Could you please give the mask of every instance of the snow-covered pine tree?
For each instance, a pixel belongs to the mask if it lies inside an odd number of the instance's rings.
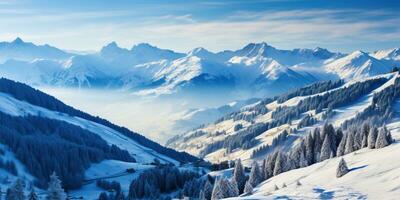
[[[217,179],[215,181],[213,189],[212,194],[211,200],[218,200],[224,198],[224,190],[223,192],[221,183],[222,177],[217,177]]]
[[[33,187],[32,187],[30,192],[28,196],[28,200],[38,200],[38,197]]]
[[[253,186],[252,185],[248,180],[245,185],[244,193],[247,194],[251,194],[253,190]]]
[[[311,133],[310,133],[306,136],[305,141],[306,154],[305,152],[306,158],[308,165],[310,165],[314,163],[314,140]]]
[[[266,169],[266,159],[263,159],[262,165],[260,170],[261,176],[261,181],[263,181],[267,179],[266,175],[265,171],[266,173],[265,167]]]
[[[354,151],[358,150],[362,148],[362,133],[359,131],[355,131],[354,143],[353,147],[354,145]]]
[[[254,161],[251,169],[249,178],[248,180],[253,187],[257,186],[261,181],[261,174],[258,163]]]
[[[314,143],[314,163],[319,162],[321,148],[322,146],[321,135],[319,129],[320,128],[315,128],[313,133]]]
[[[338,148],[337,146],[337,150],[336,155],[339,156],[343,156],[345,153],[344,154],[346,145],[347,138],[347,134],[344,134],[340,142]]]
[[[376,140],[378,133],[378,131],[376,127],[372,126],[369,132],[368,137],[368,148],[372,149],[375,148]]]
[[[211,198],[212,193],[213,189],[213,187],[208,178],[207,178],[203,186],[202,190],[204,194],[204,198],[207,200],[210,200]]]
[[[50,177],[50,180],[47,192],[46,200],[64,200],[66,199],[66,195],[63,188],[60,180],[54,171],[53,173]]]
[[[288,186],[284,183],[283,182],[282,188],[286,188]]]
[[[234,169],[233,176],[236,181],[238,185],[239,194],[241,194],[243,192],[245,183],[247,178],[246,177],[243,166],[240,159],[238,159],[235,163],[235,167]]]
[[[368,136],[370,129],[370,124],[366,122],[364,122],[362,128],[361,132],[362,134],[362,139],[361,148],[364,148],[368,146]]]
[[[276,185],[274,185],[274,190],[276,190],[274,191],[279,190],[278,186]]]
[[[387,134],[387,139],[389,143],[390,144],[394,142],[394,139],[393,139],[390,131],[388,131]]]
[[[229,181],[222,177],[218,177],[216,181],[214,185],[214,186],[211,199],[213,200],[217,200],[229,197],[230,192],[229,189]]]
[[[108,196],[106,192],[101,192],[98,198],[98,200],[108,200]]]
[[[199,193],[199,195],[198,199],[201,200],[207,200],[207,197],[206,199],[205,194],[203,190],[201,189]]]
[[[279,153],[278,151],[274,151],[272,154],[268,155],[267,159],[266,166],[265,170],[266,178],[267,179],[273,176],[274,172],[275,163],[276,159],[277,158]]]
[[[349,172],[349,170],[345,161],[342,157],[341,159],[338,166],[337,170],[336,175],[338,178],[343,176]]]
[[[275,162],[274,170],[273,175],[275,176],[283,172],[284,172],[285,167],[284,164],[285,160],[284,155],[283,153],[279,151],[278,155]]]
[[[322,161],[330,158],[333,157],[333,151],[331,147],[332,146],[334,141],[332,141],[331,133],[327,133],[326,132],[325,137],[321,150],[320,157],[320,161]]]
[[[345,149],[344,154],[348,154],[354,151],[354,136],[355,132],[349,131],[347,134]]]
[[[13,192],[11,188],[8,188],[6,191],[5,200],[11,200],[15,199],[14,196]]]
[[[239,196],[239,192],[237,183],[235,179],[234,178],[230,178],[232,179],[229,179],[228,184],[228,197],[235,197]]]
[[[296,182],[296,186],[301,186],[302,185],[300,181],[298,179]]]
[[[375,148],[382,148],[389,145],[389,143],[387,139],[387,132],[388,132],[386,128],[387,127],[384,127],[380,128],[376,141]]]

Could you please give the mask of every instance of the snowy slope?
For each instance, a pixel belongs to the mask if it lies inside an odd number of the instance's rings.
[[[325,67],[328,72],[336,73],[341,78],[346,79],[363,78],[367,77],[381,74],[389,72],[393,68],[389,64],[384,61],[378,60],[372,57],[368,54],[364,52],[360,51],[356,51],[342,58],[336,60],[326,65]]]
[[[23,101],[18,100],[9,95],[4,93],[0,93],[0,111],[14,116],[25,116],[29,115],[38,116],[43,116],[47,118],[54,119],[66,122],[80,127],[89,131],[97,134],[110,144],[114,144],[123,149],[127,150],[138,162],[143,163],[151,163],[156,157],[162,161],[167,162],[171,162],[177,164],[178,162],[172,159],[158,153],[148,148],[144,147],[140,145],[136,142],[120,133],[110,128],[105,126],[88,120],[73,116],[70,116],[66,114],[53,111],[40,107],[33,105]]]
[[[396,143],[381,149],[362,149],[353,153],[343,156],[351,172],[340,178],[336,178],[336,170],[341,157],[333,158],[317,164],[283,173],[272,178],[262,183],[253,190],[253,195],[232,199],[275,199],[279,198],[288,199],[394,199],[398,199],[400,192],[400,183],[399,179],[400,169],[400,162],[393,160],[400,152],[400,142]],[[397,141],[400,139],[400,126],[398,119],[387,125],[393,136]],[[275,185],[279,186],[280,190],[274,190]],[[288,186],[285,188],[280,188],[284,183]],[[297,186],[297,180],[302,184]]]
[[[209,146],[207,145],[220,141],[224,141],[229,137],[237,134],[241,131],[235,131],[234,127],[240,123],[244,128],[250,127],[253,123],[241,119],[235,120],[229,118],[186,133],[172,139],[168,144],[169,146],[179,150],[185,151],[198,156],[205,156],[204,158],[212,162],[220,162],[226,160],[234,160],[240,158],[247,163],[252,163],[251,155],[253,151],[262,146],[267,144],[271,144],[273,139],[284,130],[297,129],[296,134],[292,134],[294,139],[300,136],[312,128],[321,126],[326,122],[331,123],[338,128],[344,121],[354,118],[359,113],[372,104],[372,98],[374,94],[394,84],[395,79],[400,76],[396,73],[389,74],[381,75],[359,80],[350,81],[339,87],[326,91],[311,95],[303,96],[297,96],[280,103],[275,100],[265,105],[268,110],[265,114],[259,114],[254,117],[254,123],[264,123],[273,121],[271,115],[277,108],[285,106],[294,107],[302,100],[313,97],[318,95],[322,95],[348,87],[359,82],[380,78],[385,78],[387,81],[366,95],[358,97],[356,101],[350,102],[347,105],[338,107],[333,109],[333,115],[326,119],[322,117],[323,112],[316,115],[314,109],[300,115],[311,114],[319,121],[313,125],[298,129],[297,126],[301,118],[292,120],[291,124],[284,124],[266,131],[255,138],[260,142],[250,148],[246,149],[239,148],[229,153],[223,148],[217,150],[211,153],[204,155],[200,153]],[[235,115],[252,115],[252,113],[245,109]],[[287,141],[288,146],[292,145],[293,140]],[[205,133],[199,135],[199,131]],[[252,106],[258,106],[256,104]]]

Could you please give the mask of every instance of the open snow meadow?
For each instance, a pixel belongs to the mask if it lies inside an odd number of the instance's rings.
[[[93,1],[63,0],[0,0],[0,200],[282,200],[400,200],[400,1],[390,0],[283,0],[141,0]]]

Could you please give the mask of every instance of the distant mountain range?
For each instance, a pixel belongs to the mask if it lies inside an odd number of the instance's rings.
[[[331,52],[324,48],[283,50],[277,49],[265,43],[251,43],[241,49],[233,51],[229,50],[214,53],[202,48],[197,48],[187,53],[180,53],[156,47],[149,44],[143,43],[134,46],[130,49],[121,48],[114,42],[103,47],[99,52],[84,54],[75,54],[47,45],[35,45],[18,38],[11,42],[0,42],[0,75],[12,79],[34,85],[57,86],[63,87],[120,88],[135,92],[141,95],[162,95],[174,93],[188,93],[193,94],[218,92],[243,94],[247,97],[257,97],[276,94],[320,80],[362,78],[387,72],[400,64],[400,49],[385,50],[369,53],[358,51],[348,54]]]

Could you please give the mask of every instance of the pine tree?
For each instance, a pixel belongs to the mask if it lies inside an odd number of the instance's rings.
[[[98,200],[108,200],[108,194],[107,196],[106,192],[101,192],[98,198]]]
[[[387,134],[387,140],[389,143],[390,144],[394,142],[394,139],[393,139],[390,131],[388,131]]]
[[[22,180],[21,179],[17,179],[14,184],[8,192],[7,190],[7,194],[6,199],[11,200],[23,200],[25,199],[24,188],[24,184]]]
[[[216,181],[214,185],[214,186],[211,199],[213,200],[217,200],[229,197],[230,192],[229,189],[229,185],[228,181],[224,178],[223,177],[219,177]]]
[[[358,150],[362,148],[362,133],[360,132],[355,131],[354,143],[353,147],[354,145],[354,151]]]
[[[378,134],[375,146],[375,148],[382,148],[389,145],[389,142],[387,140],[387,132],[388,132],[386,128],[387,127],[384,127],[380,129]]]
[[[336,155],[339,156],[343,156],[345,154],[345,150],[347,138],[347,134],[344,134],[341,140],[337,149],[337,151]]]
[[[320,132],[318,128],[314,129],[313,135],[314,141],[314,163],[319,162],[320,157],[320,153],[322,145],[321,137]]]
[[[243,192],[245,183],[246,181],[246,177],[243,166],[240,159],[238,159],[235,163],[235,167],[234,169],[233,176],[236,181],[238,185],[239,194],[241,194]]]
[[[244,193],[247,194],[251,194],[253,190],[253,186],[252,185],[248,180],[245,185]]]
[[[375,127],[371,127],[370,131],[368,135],[368,148],[372,149],[375,148],[376,140],[378,132],[377,128]]]
[[[350,130],[347,134],[345,149],[344,153],[347,154],[348,154],[354,151],[354,132],[350,132]]]
[[[211,198],[212,193],[213,189],[213,187],[210,182],[208,178],[207,178],[203,186],[202,192],[204,193],[204,197],[205,199],[210,200]]]
[[[368,146],[368,136],[370,129],[370,124],[366,122],[365,121],[362,127],[361,134],[362,132],[362,141],[361,148],[364,148]]]
[[[266,169],[266,159],[263,159],[263,160],[260,173],[261,173],[261,181],[263,181],[267,179],[266,175],[265,171],[266,173],[265,167]]]
[[[306,158],[308,165],[310,165],[314,163],[314,140],[311,134],[308,134],[308,135],[305,140],[305,145],[306,151],[305,156],[306,154]]]
[[[32,187],[30,192],[28,196],[28,200],[38,200],[38,197],[33,187]]]
[[[278,186],[276,185],[274,185],[274,190],[276,190],[274,191],[279,190]]]
[[[336,175],[338,178],[343,176],[349,172],[349,170],[346,163],[344,159],[342,158],[340,161],[338,166]]]
[[[253,187],[257,186],[261,181],[261,174],[258,163],[256,162],[254,162],[252,166],[249,178],[249,180],[248,180]]]
[[[11,188],[8,188],[6,192],[5,200],[15,200],[14,194]]]
[[[207,200],[207,198],[205,196],[204,190],[200,190],[199,197],[198,199],[201,200]]]
[[[283,182],[282,188],[286,188],[288,186],[284,183]]]
[[[296,186],[301,186],[302,185],[300,181],[298,179],[296,182]]]
[[[274,151],[272,154],[268,155],[266,164],[265,173],[267,178],[272,177],[274,174],[274,169],[277,156],[278,158],[279,151]]]
[[[325,138],[321,149],[320,160],[321,161],[328,159],[332,157],[333,157],[333,152],[331,146],[333,145],[332,137],[331,138],[330,133],[326,133],[328,134],[325,134]]]
[[[55,172],[52,172],[54,173],[50,176],[50,180],[48,188],[46,200],[64,200],[66,199],[66,195],[62,186],[61,182]]]
[[[274,170],[273,175],[275,176],[283,172],[284,172],[284,157],[283,153],[282,153],[279,151],[278,155],[275,162]]]
[[[228,197],[235,197],[239,196],[239,192],[237,183],[235,179],[233,178],[231,178],[228,182]]]

